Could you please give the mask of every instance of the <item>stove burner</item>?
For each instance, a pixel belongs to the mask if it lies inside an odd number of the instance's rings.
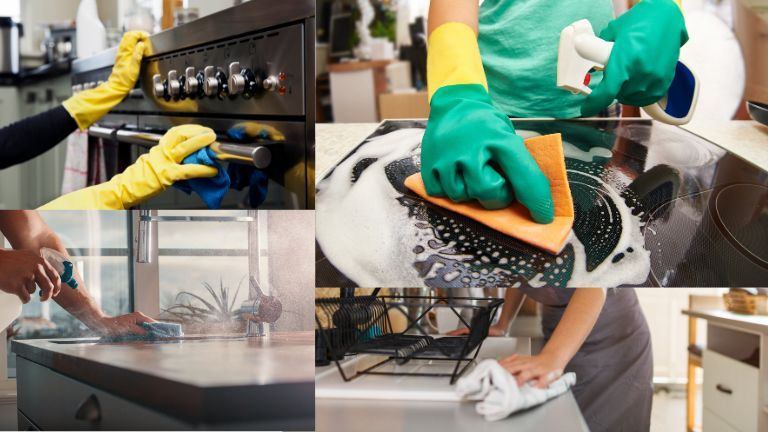
[[[650,216],[645,231],[646,247],[652,251],[652,275],[661,286],[763,286],[768,278],[768,218],[767,207],[768,187],[754,184],[732,184],[674,199],[657,208]]]
[[[715,210],[713,214],[716,222],[721,227],[725,236],[738,251],[756,264],[768,269],[768,187],[760,185],[748,184],[732,184],[717,190],[713,202]]]

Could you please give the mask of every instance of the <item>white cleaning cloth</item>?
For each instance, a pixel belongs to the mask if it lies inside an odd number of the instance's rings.
[[[576,375],[571,372],[565,374],[545,388],[540,389],[527,384],[518,387],[515,377],[502,367],[496,360],[488,359],[481,362],[468,374],[457,381],[456,386],[456,393],[463,399],[480,401],[475,406],[477,413],[485,416],[486,421],[497,421],[505,418],[515,412],[541,404],[567,391],[576,381]]]

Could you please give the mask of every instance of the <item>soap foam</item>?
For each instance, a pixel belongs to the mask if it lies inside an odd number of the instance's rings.
[[[325,255],[336,268],[360,286],[492,286],[528,284],[538,286],[596,286],[607,287],[644,282],[650,271],[650,253],[645,249],[640,221],[619,193],[617,187],[623,186],[630,180],[621,176],[608,176],[601,168],[591,167],[593,157],[610,157],[610,150],[602,148],[584,151],[570,143],[564,142],[566,157],[580,161],[578,170],[568,169],[573,184],[594,189],[600,200],[597,204],[602,212],[606,210],[609,222],[620,223],[621,233],[617,242],[605,259],[592,269],[588,268],[586,248],[573,231],[565,249],[554,261],[550,255],[539,251],[508,249],[468,229],[446,212],[442,217],[428,211],[423,202],[403,194],[395,188],[386,172],[401,169],[397,163],[418,164],[419,146],[424,130],[417,128],[397,130],[368,140],[338,165],[329,176],[319,183],[317,193],[317,240]],[[600,227],[594,232],[607,239],[609,227]],[[534,136],[536,132],[518,131],[523,136]],[[572,177],[586,176],[583,181]],[[476,251],[472,255],[462,251]]]

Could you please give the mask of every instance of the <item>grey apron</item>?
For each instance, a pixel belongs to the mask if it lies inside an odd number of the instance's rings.
[[[582,346],[565,369],[566,372],[576,372],[577,382],[572,390],[591,432],[614,431],[649,432],[653,391],[652,392],[653,364],[650,332],[633,288],[608,289],[605,304],[593,329]],[[519,288],[528,296],[543,305],[542,316],[543,333],[548,341],[559,321],[573,293],[573,289],[546,288]]]

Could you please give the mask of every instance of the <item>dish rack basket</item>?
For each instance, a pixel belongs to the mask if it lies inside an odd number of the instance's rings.
[[[350,381],[362,375],[369,374],[405,376],[403,375],[450,377],[450,384],[454,383],[475,360],[488,333],[491,322],[504,300],[496,298],[459,297],[434,297],[391,295],[383,296],[371,295],[335,298],[316,298],[315,305],[318,343],[323,347],[325,355],[335,363],[344,381]],[[430,335],[421,323],[424,318],[439,308],[446,308],[453,312],[460,322],[469,329],[468,334],[459,336],[444,336]],[[427,371],[423,368],[417,372],[402,371],[398,368],[383,370],[382,366],[390,364],[402,365],[412,360],[421,360],[455,362],[452,372]],[[341,364],[345,356],[354,354],[371,354],[385,358],[361,370],[349,373],[345,371]],[[394,332],[390,312],[400,313],[407,318],[406,329],[400,332]],[[418,310],[415,318],[408,317],[407,310]],[[460,311],[471,311],[469,323]]]

